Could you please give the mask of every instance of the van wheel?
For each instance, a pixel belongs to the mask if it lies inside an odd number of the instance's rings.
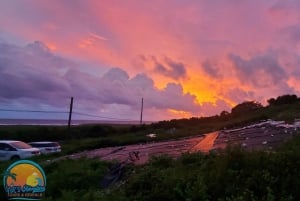
[[[12,155],[11,160],[19,160],[20,158],[20,157],[16,155],[17,156],[13,156]]]

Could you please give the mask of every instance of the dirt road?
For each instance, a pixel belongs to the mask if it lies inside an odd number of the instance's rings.
[[[177,157],[186,152],[209,151],[212,147],[215,139],[219,132],[213,132],[215,133],[208,134],[204,136],[190,138],[186,139],[174,140],[163,142],[159,142],[144,144],[132,145],[115,147],[103,148],[72,155],[68,157],[76,159],[82,157],[94,158],[98,158],[104,160],[111,160],[126,161],[128,158],[130,152],[139,152],[139,160],[136,161],[137,164],[142,164],[148,161],[151,156],[163,155],[164,154],[169,155],[173,157]]]
[[[246,127],[230,130],[214,132],[201,136],[169,141],[124,146],[104,148],[88,151],[72,155],[67,157],[75,159],[80,157],[97,158],[104,160],[111,160],[126,161],[130,153],[134,152],[139,153],[139,160],[136,161],[136,164],[143,164],[147,162],[151,156],[156,156],[166,154],[173,157],[177,157],[186,152],[195,152],[199,151],[204,152],[208,152],[215,149],[222,149],[229,145],[239,145],[248,150],[259,149],[268,150],[272,149],[293,136],[300,128],[300,127],[295,127],[283,124],[279,124],[272,122],[266,122],[264,123],[254,124]]]

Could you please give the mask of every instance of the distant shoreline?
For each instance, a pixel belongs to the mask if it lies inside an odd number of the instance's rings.
[[[4,126],[23,125],[28,125],[47,126],[67,126],[68,124],[68,120],[64,120],[46,119],[0,119],[0,126]],[[71,125],[79,125],[98,124],[114,124],[127,125],[125,124],[132,125],[138,125],[141,123],[138,121],[115,121],[97,120],[72,120]],[[146,121],[142,123],[145,124],[150,124],[153,122],[147,121]]]

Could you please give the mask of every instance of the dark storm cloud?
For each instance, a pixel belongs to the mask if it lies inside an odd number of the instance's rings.
[[[165,59],[166,64],[168,65],[171,70],[170,72],[170,76],[176,79],[181,78],[187,77],[186,76],[186,68],[184,64],[180,62],[175,61],[167,57]]]
[[[202,67],[206,74],[207,73],[210,77],[215,78],[221,78],[221,75],[219,70],[217,64],[213,63],[212,61],[206,60],[202,63]]]
[[[195,101],[196,97],[190,94],[184,93],[181,85],[177,84],[168,84],[166,88],[162,90],[156,88],[152,79],[144,74],[138,74],[131,78],[126,71],[119,68],[112,68],[101,76],[90,73],[84,72],[74,63],[64,58],[54,54],[41,42],[35,42],[22,47],[3,42],[0,45],[0,101],[13,101],[27,99],[33,106],[39,104],[44,104],[52,106],[60,106],[63,99],[67,99],[73,95],[77,102],[81,102],[83,107],[98,110],[99,105],[125,105],[132,108],[138,108],[141,97],[145,97],[147,101],[146,107],[150,108],[182,110],[193,112],[199,109]],[[171,60],[166,57],[165,62],[169,69],[168,74],[177,77],[184,75],[185,71],[183,64]]]
[[[175,61],[167,57],[166,56],[163,60],[159,61],[156,57],[152,56],[152,61],[154,64],[154,69],[156,72],[161,74],[167,77],[173,78],[174,79],[185,78],[187,74],[185,65],[183,63]]]
[[[264,88],[280,84],[286,82],[287,75],[283,68],[278,61],[276,57],[270,54],[258,55],[253,57],[249,59],[245,59],[237,55],[231,54],[230,53],[229,58],[233,64],[236,74],[241,82],[244,83],[250,84],[256,87],[260,87]]]
[[[99,99],[106,103],[114,101],[119,104],[126,104],[132,107],[140,107],[137,104],[141,97],[144,97],[147,102],[146,107],[161,109],[171,109],[189,111],[193,112],[199,109],[195,101],[196,97],[190,94],[184,94],[181,84],[176,84],[170,83],[162,90],[158,90],[154,85],[153,80],[144,74],[138,74],[130,79],[127,73],[123,70],[118,68],[114,68],[105,74],[103,76],[99,81],[102,87],[99,87]]]
[[[181,85],[173,83],[168,83],[170,84],[167,84],[166,88],[161,91],[157,92],[153,91],[153,92],[146,95],[147,99],[151,96],[154,97],[150,99],[150,105],[160,109],[167,108],[177,110],[195,112],[199,110],[200,108],[195,102],[196,98],[195,96],[188,93],[186,94],[183,93],[183,89]],[[187,103],[185,104],[182,103]]]
[[[66,66],[72,63],[59,57],[53,56],[43,44],[39,42],[34,43],[24,47],[19,47],[12,44],[2,42],[0,45],[0,87],[1,97],[4,99],[10,99],[27,98],[42,99],[47,102],[52,101],[50,97],[55,97],[67,93],[69,89],[68,84],[59,75],[59,70],[63,70]],[[53,101],[51,104],[55,104]]]

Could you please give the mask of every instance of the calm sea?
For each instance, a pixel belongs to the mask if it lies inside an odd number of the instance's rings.
[[[38,119],[0,119],[0,125],[47,125],[64,126],[68,125],[68,120],[58,120]],[[74,125],[94,124],[124,124],[137,125],[141,122],[137,121],[114,121],[94,120],[72,120],[71,124]],[[151,122],[142,122],[145,124],[149,124],[153,122]]]

